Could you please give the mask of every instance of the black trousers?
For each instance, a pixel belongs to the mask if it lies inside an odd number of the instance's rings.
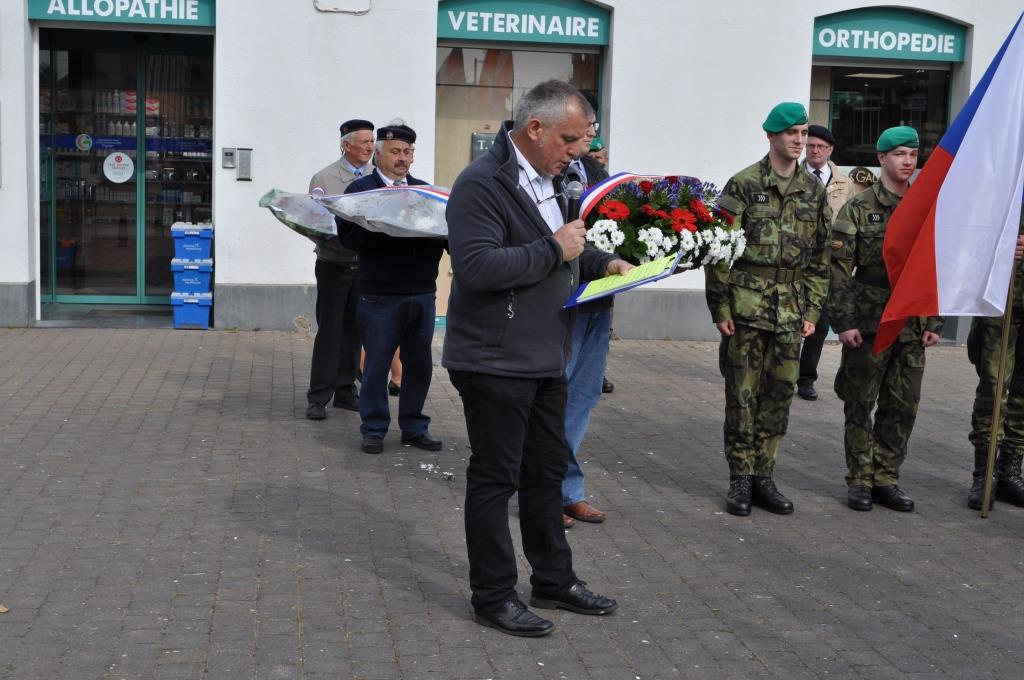
[[[359,360],[360,342],[357,321],[357,311],[358,299],[355,280],[356,270],[352,266],[332,263],[317,259],[315,267],[317,285],[316,318],[318,327],[314,342],[311,364],[310,386],[307,392],[308,403],[327,404],[337,394],[355,393],[354,385]]]
[[[563,591],[575,583],[571,553],[562,523],[561,487],[571,452],[563,434],[567,385],[565,377],[541,379],[519,379],[462,371],[449,371],[451,380],[462,398],[472,452],[467,472],[465,524],[473,607],[485,611],[514,596],[517,579],[516,559],[508,522],[508,506],[511,496],[518,491],[520,529],[524,553],[532,568],[531,583],[534,593],[551,595]]]
[[[797,385],[809,385],[814,383],[818,377],[817,368],[825,341],[829,330],[829,320],[827,308],[823,307],[819,320],[816,325],[814,334],[804,340],[801,351],[800,360],[799,375]]]

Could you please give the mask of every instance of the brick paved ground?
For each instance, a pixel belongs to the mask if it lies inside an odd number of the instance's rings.
[[[446,449],[436,455],[399,447],[392,436],[382,457],[359,453],[355,414],[333,410],[325,423],[303,419],[311,339],[307,334],[148,330],[0,329],[0,601],[12,609],[0,617],[0,677],[15,680],[38,678],[479,678],[844,678],[1020,678],[1024,667],[1020,597],[1024,511],[1000,504],[985,522],[963,507],[970,454],[966,440],[973,381],[962,348],[930,349],[923,408],[904,473],[904,486],[919,503],[915,514],[853,513],[844,506],[840,405],[830,388],[839,350],[826,347],[818,403],[795,402],[777,479],[798,507],[795,515],[736,518],[722,512],[726,476],[720,441],[722,394],[714,344],[624,341],[613,342],[609,373],[618,389],[599,406],[584,449],[589,492],[611,520],[603,526],[579,525],[569,532],[579,573],[596,589],[619,598],[619,612],[603,619],[556,613],[557,632],[539,641],[511,638],[469,622],[462,522],[466,438],[458,400],[444,372],[437,372],[428,407]]]

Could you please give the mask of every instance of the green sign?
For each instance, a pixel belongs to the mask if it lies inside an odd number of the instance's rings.
[[[438,7],[438,38],[500,41],[604,45],[608,43],[610,16],[608,11],[580,0],[540,0],[529,2],[515,2],[495,0],[442,0]]]
[[[966,27],[933,15],[904,9],[868,8],[837,13],[815,18],[813,54],[817,56],[832,56],[923,61],[963,62]]]
[[[142,24],[210,27],[215,25],[215,0],[28,0],[28,18],[64,21]]]

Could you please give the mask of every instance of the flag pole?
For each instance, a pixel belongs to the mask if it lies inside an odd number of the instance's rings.
[[[1000,429],[1001,408],[1003,397],[1010,325],[1012,317],[1013,299],[1017,266],[1015,261],[1011,273],[1003,319],[997,376],[995,391],[985,476],[982,504],[980,516],[986,519],[988,515],[992,489],[992,480],[998,442],[997,435]]]

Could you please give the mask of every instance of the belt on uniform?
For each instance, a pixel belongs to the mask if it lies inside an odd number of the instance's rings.
[[[858,266],[854,274],[854,279],[863,284],[886,289],[890,288],[890,283],[885,265],[874,265],[872,266]]]
[[[780,268],[754,264],[741,260],[733,264],[734,268],[756,276],[774,281],[778,283],[790,283],[802,280],[803,269],[796,269]]]

